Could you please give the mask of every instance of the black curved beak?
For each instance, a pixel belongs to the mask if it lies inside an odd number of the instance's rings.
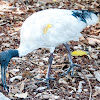
[[[2,65],[1,63],[1,78],[4,90],[8,89],[7,90],[9,93],[9,88],[7,87],[6,80],[6,73],[7,65]]]

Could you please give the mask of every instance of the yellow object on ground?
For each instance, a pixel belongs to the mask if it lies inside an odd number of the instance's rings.
[[[43,33],[46,34],[49,28],[53,27],[52,26],[51,24],[47,24],[45,28],[43,29]]]
[[[9,73],[7,73],[6,76],[6,78],[9,78]]]
[[[51,1],[56,2],[56,0],[53,0]]]
[[[70,54],[73,56],[80,56],[87,55],[87,53],[86,52],[81,50],[76,50],[78,51],[74,51]]]

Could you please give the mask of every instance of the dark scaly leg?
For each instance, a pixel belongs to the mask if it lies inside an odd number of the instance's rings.
[[[6,80],[6,73],[7,65],[2,66],[1,64],[1,78],[4,89],[4,90],[8,89],[7,90],[9,93],[9,88],[7,87]]]
[[[67,49],[69,58],[70,66],[66,72],[58,76],[60,76],[68,74],[71,69],[72,69],[71,76],[73,76],[74,68],[74,66],[80,67],[80,65],[74,64],[71,57],[70,47],[69,44],[68,45],[67,43],[63,45],[67,48],[65,49]]]
[[[50,79],[54,79],[56,78],[52,78],[50,77],[51,67],[53,59],[53,53],[51,53],[50,56],[48,63],[49,62],[47,73],[46,75],[46,79],[45,81],[47,84],[48,89],[49,87],[49,81]]]
[[[47,73],[46,76],[45,80],[44,78],[40,79],[34,78],[41,81],[45,81],[43,82],[47,83],[47,88],[49,88],[49,81],[50,79],[54,79],[56,78],[52,78],[50,77],[51,67],[53,59],[53,53],[51,53],[49,59],[48,63],[49,62]],[[39,81],[39,83],[40,83],[40,82]]]
[[[51,53],[50,56],[48,63],[49,62],[47,73],[46,76],[46,78],[49,78],[51,69],[51,67],[53,59],[53,53]]]

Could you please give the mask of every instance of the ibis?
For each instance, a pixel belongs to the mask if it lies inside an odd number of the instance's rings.
[[[11,58],[16,57],[20,57],[24,56],[33,51],[39,48],[48,48],[50,52],[50,58],[49,56],[47,75],[46,73],[45,82],[47,83],[47,87],[49,87],[49,80],[52,79],[50,76],[51,67],[53,59],[53,53],[55,49],[55,47],[61,45],[59,44],[63,44],[66,48],[68,51],[68,53],[70,65],[67,71],[66,72],[61,74],[61,75],[65,75],[66,74],[72,69],[71,75],[73,75],[73,67],[76,66],[80,66],[78,65],[73,63],[71,56],[70,49],[68,42],[72,40],[77,42],[82,35],[80,32],[88,25],[92,25],[97,23],[99,19],[97,15],[98,15],[98,13],[93,11],[83,10],[75,10],[57,9],[46,9],[48,10],[44,10],[37,12],[36,12],[26,19],[23,24],[20,31],[20,44],[18,49],[14,50],[10,50],[2,51],[0,54],[1,73],[1,78],[4,89],[8,89],[6,82],[6,72],[8,64]]]

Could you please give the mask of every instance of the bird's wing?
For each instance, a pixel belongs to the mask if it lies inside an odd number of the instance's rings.
[[[46,10],[38,12],[32,15],[28,18],[26,20],[23,24],[22,28],[21,29],[21,34],[20,38],[21,36],[20,48],[23,48],[25,51],[26,47],[27,47],[27,52],[31,52],[29,50],[33,51],[35,49],[44,47],[46,48],[55,47],[60,44],[63,43],[67,42],[71,40],[78,40],[78,36],[79,38],[81,35],[80,33],[82,30],[86,25],[86,24],[78,19],[71,14],[74,13],[70,10],[58,9],[49,9],[51,10]],[[44,34],[44,30],[46,27],[46,34]],[[50,29],[49,27],[48,29],[48,25],[51,25]],[[25,46],[25,49],[24,48]]]

